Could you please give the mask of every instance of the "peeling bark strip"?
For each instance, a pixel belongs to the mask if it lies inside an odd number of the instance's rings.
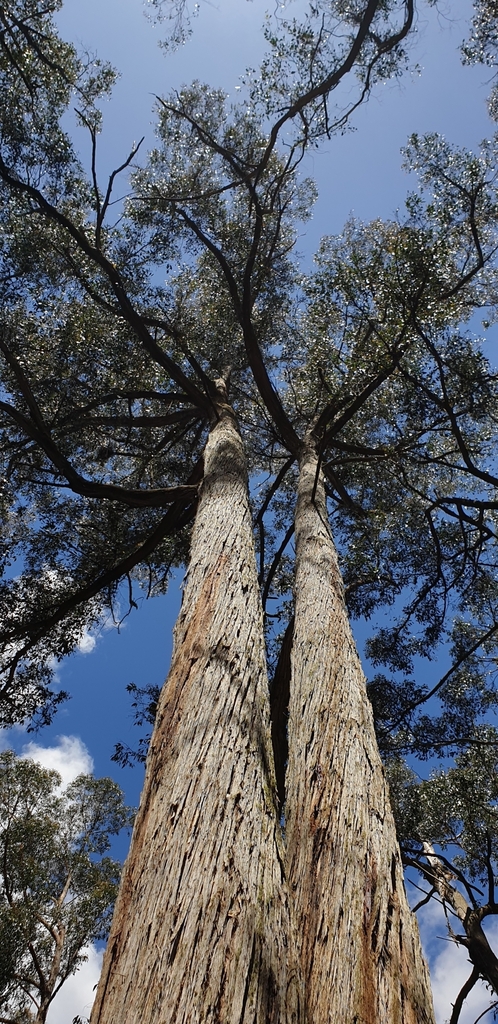
[[[301,959],[305,985],[305,1018],[311,1024],[433,1024],[434,1020],[428,972],[421,952],[417,923],[407,904],[398,845],[363,676],[348,621],[336,554],[328,525],[323,484],[317,477],[317,453],[310,444],[302,451],[296,515],[296,595],[289,723],[289,761],[286,780],[287,879],[292,896],[295,930],[302,940]]]
[[[292,968],[288,900],[282,876],[282,859],[270,735],[268,685],[244,454],[233,415],[225,405],[207,443],[205,474],[194,530],[188,581],[176,629],[172,666],[161,697],[147,765],[146,780],[91,1021],[102,1024],[300,1024],[298,977]]]

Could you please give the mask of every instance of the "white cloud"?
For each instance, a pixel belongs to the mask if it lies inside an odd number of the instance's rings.
[[[472,968],[466,949],[445,938],[448,934],[444,913],[441,905],[432,900],[418,912],[422,943],[429,965],[434,1001],[435,1015],[437,1024],[446,1024],[451,1015],[453,1005],[464,983],[470,975]],[[459,1019],[459,1024],[474,1024],[476,1018],[494,1002],[495,998],[485,986],[483,982],[478,982],[465,1001]],[[494,922],[485,928],[488,940],[494,949],[498,949],[498,922]],[[453,928],[459,933],[462,929],[456,921]],[[483,1023],[493,1020],[490,1014],[483,1019]]]
[[[47,1024],[69,1024],[78,1014],[84,1020],[89,1017],[95,996],[95,987],[98,982],[101,970],[103,951],[97,951],[94,945],[89,945],[83,952],[88,956],[88,960],[83,964],[79,970],[66,981],[52,1003],[47,1016]]]
[[[87,654],[92,652],[96,645],[96,637],[89,632],[85,627],[82,633],[79,641],[77,647],[78,652],[83,654]]]
[[[449,1020],[454,1002],[461,988],[471,973],[472,967],[465,949],[453,943],[448,943],[445,948],[431,965],[431,977],[434,999],[435,1014],[437,1024],[444,1024]],[[474,1024],[477,1017],[495,1001],[494,997],[482,982],[478,982],[472,990],[463,1005],[458,1024]]]
[[[82,631],[80,638],[76,647],[76,651],[81,654],[90,654],[95,648],[98,640],[101,634],[117,628],[121,630],[126,627],[127,624],[119,621],[119,604],[114,609],[114,615],[107,614],[101,618],[100,622],[89,629],[85,626]]]
[[[90,774],[93,770],[94,762],[86,746],[78,736],[58,736],[56,745],[47,747],[31,742],[24,745],[20,757],[34,760],[44,767],[58,771],[62,778],[62,782],[65,787],[80,774]]]

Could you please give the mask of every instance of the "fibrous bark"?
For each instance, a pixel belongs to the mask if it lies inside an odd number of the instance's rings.
[[[287,878],[292,897],[295,928],[300,937],[306,1020],[315,1024],[430,1024],[434,1019],[427,968],[421,952],[417,924],[407,904],[400,855],[364,679],[348,622],[340,573],[326,512],[325,495],[314,446],[306,443],[301,454],[296,523],[295,620],[292,659],[289,716],[289,761],[286,779]]]
[[[301,1020],[298,979],[293,958],[287,892],[285,888],[269,724],[269,704],[263,631],[242,445],[231,410],[220,404],[220,418],[210,435],[205,456],[205,473],[193,535],[189,573],[175,636],[171,669],[161,697],[147,765],[145,785],[114,918],[91,1024],[215,1024],[298,1024]]]

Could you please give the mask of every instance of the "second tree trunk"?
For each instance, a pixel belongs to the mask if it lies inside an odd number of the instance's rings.
[[[295,626],[293,639],[289,717],[289,761],[286,780],[287,879],[293,902],[296,933],[300,936],[306,1020],[314,1024],[433,1024],[432,999],[427,969],[421,951],[416,920],[407,905],[399,849],[363,675],[349,625],[337,559],[328,523],[324,489],[313,444],[308,444],[301,453],[296,522]]]

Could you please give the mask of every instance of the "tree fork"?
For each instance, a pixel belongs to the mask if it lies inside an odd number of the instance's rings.
[[[271,743],[267,671],[244,453],[234,416],[219,388],[216,421],[206,447],[205,472],[193,534],[188,580],[175,632],[172,665],[160,699],[147,764],[146,779],[91,1020],[92,1024],[193,1024],[200,1021],[221,1024],[302,1024],[303,1019],[287,892],[283,876],[283,859]]]
[[[433,1024],[434,1019],[428,971],[422,955],[416,920],[407,904],[399,849],[364,679],[348,621],[339,566],[328,522],[325,495],[315,444],[307,440],[301,450],[296,521],[295,617],[289,713],[289,760],[286,778],[287,879],[293,902],[294,925],[301,942],[301,961],[305,990],[305,1018],[314,1024],[387,1024]]]

